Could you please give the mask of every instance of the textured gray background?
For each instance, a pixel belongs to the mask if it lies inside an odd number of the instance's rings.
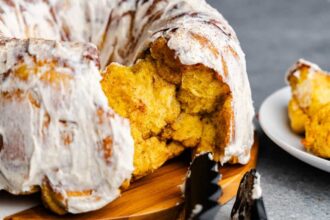
[[[330,70],[330,0],[208,0],[208,2],[217,8],[225,17],[234,28],[240,40],[242,48],[246,54],[247,65],[256,111],[258,111],[263,100],[274,91],[285,86],[284,77],[286,71],[297,59],[302,57],[315,62],[325,69]],[[330,174],[316,169],[300,161],[289,155],[269,140],[259,128],[261,139],[261,146],[258,164],[258,169],[262,176],[262,184],[266,208],[270,219],[330,219]],[[228,218],[233,201],[221,209],[218,217],[224,219]]]

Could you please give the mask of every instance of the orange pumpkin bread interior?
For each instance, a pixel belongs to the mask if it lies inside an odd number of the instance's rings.
[[[229,141],[230,121],[232,116],[230,91],[228,86],[221,81],[214,71],[201,65],[195,65],[191,66],[183,65],[175,57],[173,52],[167,47],[165,39],[161,38],[153,43],[150,50],[146,52],[143,58],[137,61],[135,65],[128,67],[117,64],[110,64],[103,73],[102,87],[108,99],[110,106],[120,115],[130,120],[131,126],[131,131],[135,144],[134,167],[135,165],[134,178],[138,178],[144,176],[158,168],[169,159],[178,155],[186,148],[193,148],[195,153],[207,151],[213,152],[215,160],[219,160],[224,148]]]

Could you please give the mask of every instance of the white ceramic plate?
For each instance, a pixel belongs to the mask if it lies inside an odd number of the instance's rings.
[[[289,121],[287,111],[287,107],[289,100],[291,96],[290,88],[286,87],[279,90],[275,92],[266,99],[263,103],[260,109],[259,114],[259,118],[260,124],[262,128],[268,137],[283,149],[293,156],[303,161],[308,164],[325,171],[330,173],[330,160],[323,159],[310,153],[306,152],[301,142],[302,137],[292,132],[289,126]]]

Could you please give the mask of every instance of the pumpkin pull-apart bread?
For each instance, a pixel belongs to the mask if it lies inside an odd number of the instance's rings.
[[[330,116],[330,75],[322,70],[316,65],[304,60],[299,60],[288,72],[287,78],[292,90],[292,96],[288,106],[288,110],[291,127],[293,131],[299,134],[305,134],[305,139],[303,143],[307,151],[319,156],[327,158],[330,158],[330,126],[329,122]]]
[[[121,189],[126,188],[130,180],[140,178],[154,171],[169,159],[178,155],[187,148],[197,154],[210,151],[216,161],[246,164],[249,160],[254,134],[252,120],[254,116],[250,87],[246,71],[245,58],[235,33],[223,16],[203,0],[102,0],[98,1],[80,0],[33,0],[0,1],[1,12],[0,17],[0,116],[0,188],[15,194],[31,193],[41,189],[45,205],[57,213],[78,213],[99,209],[117,197]],[[63,41],[84,43],[58,43]],[[85,43],[94,44],[97,49]]]

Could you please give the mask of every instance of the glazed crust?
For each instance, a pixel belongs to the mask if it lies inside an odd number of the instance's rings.
[[[110,202],[118,196],[123,182],[130,178],[133,170],[133,141],[129,135],[130,131],[128,121],[115,114],[109,107],[99,82],[101,78],[98,68],[97,50],[93,45],[67,42],[61,43],[44,40],[22,40],[2,38],[0,42],[0,145],[0,190],[4,189],[13,194],[28,194],[33,193],[41,189],[42,197],[44,204],[53,211],[59,214],[67,212],[75,213],[98,209]]]

